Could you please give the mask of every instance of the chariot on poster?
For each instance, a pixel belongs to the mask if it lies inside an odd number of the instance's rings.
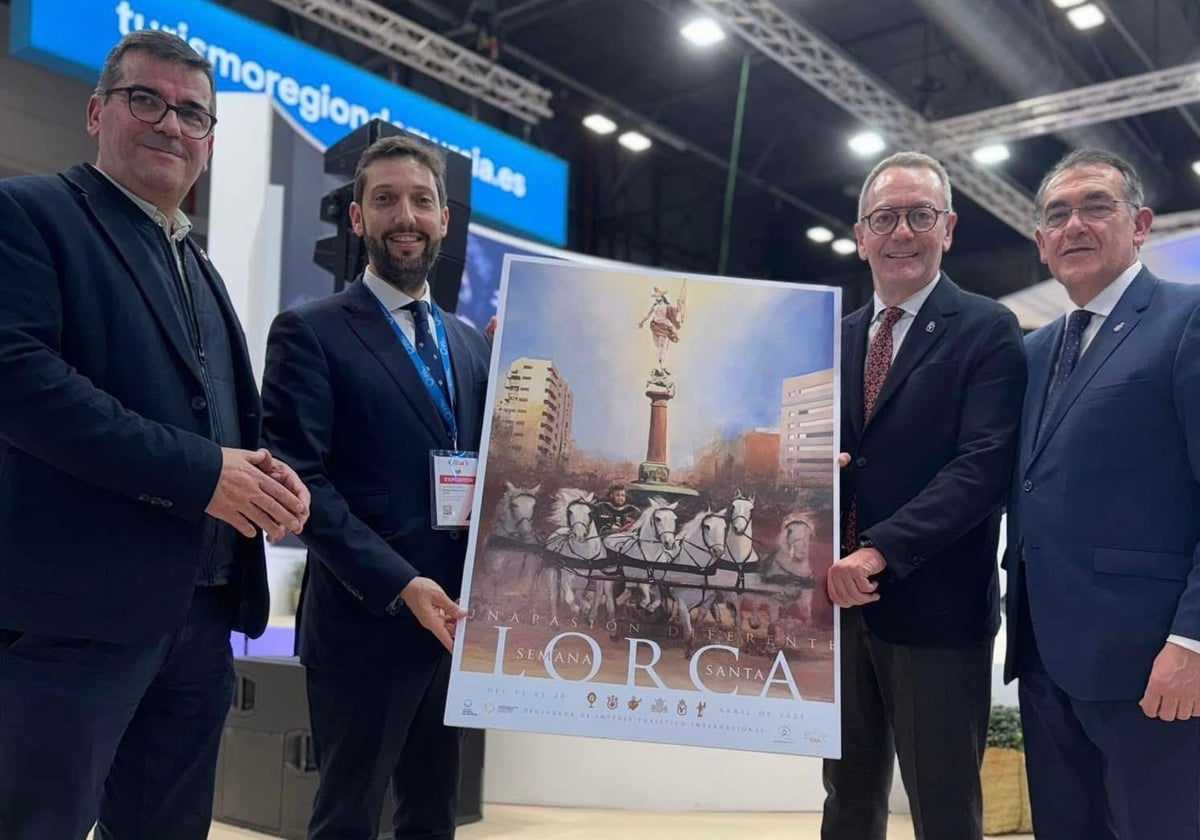
[[[458,627],[446,721],[458,725],[827,756],[840,754],[838,647],[833,608],[819,582],[835,557],[839,290],[824,287],[690,275],[511,256],[506,258],[487,405],[488,412],[463,593],[469,616]]]

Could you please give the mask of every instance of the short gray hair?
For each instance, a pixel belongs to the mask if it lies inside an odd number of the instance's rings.
[[[117,86],[122,79],[123,63],[126,53],[133,52],[145,54],[157,59],[176,64],[204,74],[209,84],[211,94],[210,111],[215,112],[216,103],[214,74],[211,63],[177,36],[158,30],[145,29],[131,32],[123,37],[110,51],[105,59],[95,91],[96,96],[105,96],[107,91]]]
[[[945,205],[944,209],[952,212],[952,190],[949,176],[943,165],[931,156],[916,151],[901,151],[893,154],[878,163],[868,175],[861,189],[858,204],[858,217],[865,215],[868,192],[877,178],[886,170],[894,168],[923,168],[936,173],[942,188],[942,194]]]
[[[1136,208],[1143,208],[1145,199],[1143,184],[1135,169],[1126,161],[1114,153],[1099,148],[1082,148],[1071,152],[1059,161],[1043,178],[1035,195],[1035,209],[1039,219],[1044,208],[1045,194],[1051,181],[1068,169],[1090,166],[1108,166],[1114,168],[1123,175],[1125,183],[1125,200]]]

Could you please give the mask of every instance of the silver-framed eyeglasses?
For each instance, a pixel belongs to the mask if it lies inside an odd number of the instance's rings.
[[[1087,222],[1103,222],[1112,217],[1120,205],[1127,204],[1137,210],[1137,205],[1125,199],[1101,198],[1090,198],[1079,205],[1053,204],[1044,208],[1038,220],[1043,230],[1056,230],[1065,226],[1070,220],[1072,213],[1077,212],[1081,220]]]
[[[103,97],[119,92],[126,94],[130,114],[140,121],[155,126],[164,119],[168,112],[175,112],[181,133],[186,137],[197,140],[206,138],[212,131],[217,121],[216,117],[203,109],[192,106],[176,106],[168,104],[161,96],[152,90],[136,86],[112,87],[102,92]]]
[[[949,215],[949,210],[939,210],[933,207],[924,205],[910,207],[880,208],[861,217],[860,221],[865,222],[869,229],[877,235],[889,235],[897,228],[900,218],[904,218],[909,229],[914,233],[923,233],[933,229],[942,215]]]

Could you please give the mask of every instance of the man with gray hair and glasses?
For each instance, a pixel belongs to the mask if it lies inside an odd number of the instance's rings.
[[[1163,282],[1142,265],[1138,254],[1150,231],[1154,214],[1145,205],[1140,178],[1128,163],[1107,151],[1083,148],[1068,155],[1046,175],[1036,195],[1036,240],[1041,259],[1064,287],[1075,309],[1026,338],[1030,381],[1023,408],[1021,444],[1009,508],[1006,681],[1017,677],[1034,828],[1039,840],[1198,840],[1200,836],[1200,286]]]
[[[201,840],[209,832],[217,751],[234,684],[230,630],[259,635],[267,624],[268,600],[263,541],[303,529],[310,497],[294,471],[258,447],[261,407],[242,331],[220,276],[194,238],[180,206],[209,162],[216,119],[212,67],[180,39],[159,31],[128,34],[109,54],[87,109],[86,131],[98,141],[96,165],[77,165],[57,175],[0,180],[0,561],[0,836],[6,840],[82,840],[95,823],[97,840]]]
[[[983,835],[979,771],[989,717],[992,642],[999,625],[996,560],[1001,505],[1011,477],[1025,373],[1020,331],[1014,315],[999,303],[961,290],[940,269],[956,224],[949,179],[940,163],[926,155],[901,151],[878,164],[864,182],[855,230],[859,254],[871,267],[874,300],[843,320],[841,440],[844,451],[840,491],[843,555],[829,571],[826,590],[840,609],[842,758],[825,762],[823,840],[885,840],[893,765],[898,757],[918,840],[978,840]]]

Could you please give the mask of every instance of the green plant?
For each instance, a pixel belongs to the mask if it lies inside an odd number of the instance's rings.
[[[1019,710],[1014,706],[992,705],[990,713],[987,736],[987,746],[1023,750],[1023,737],[1020,722]]]

